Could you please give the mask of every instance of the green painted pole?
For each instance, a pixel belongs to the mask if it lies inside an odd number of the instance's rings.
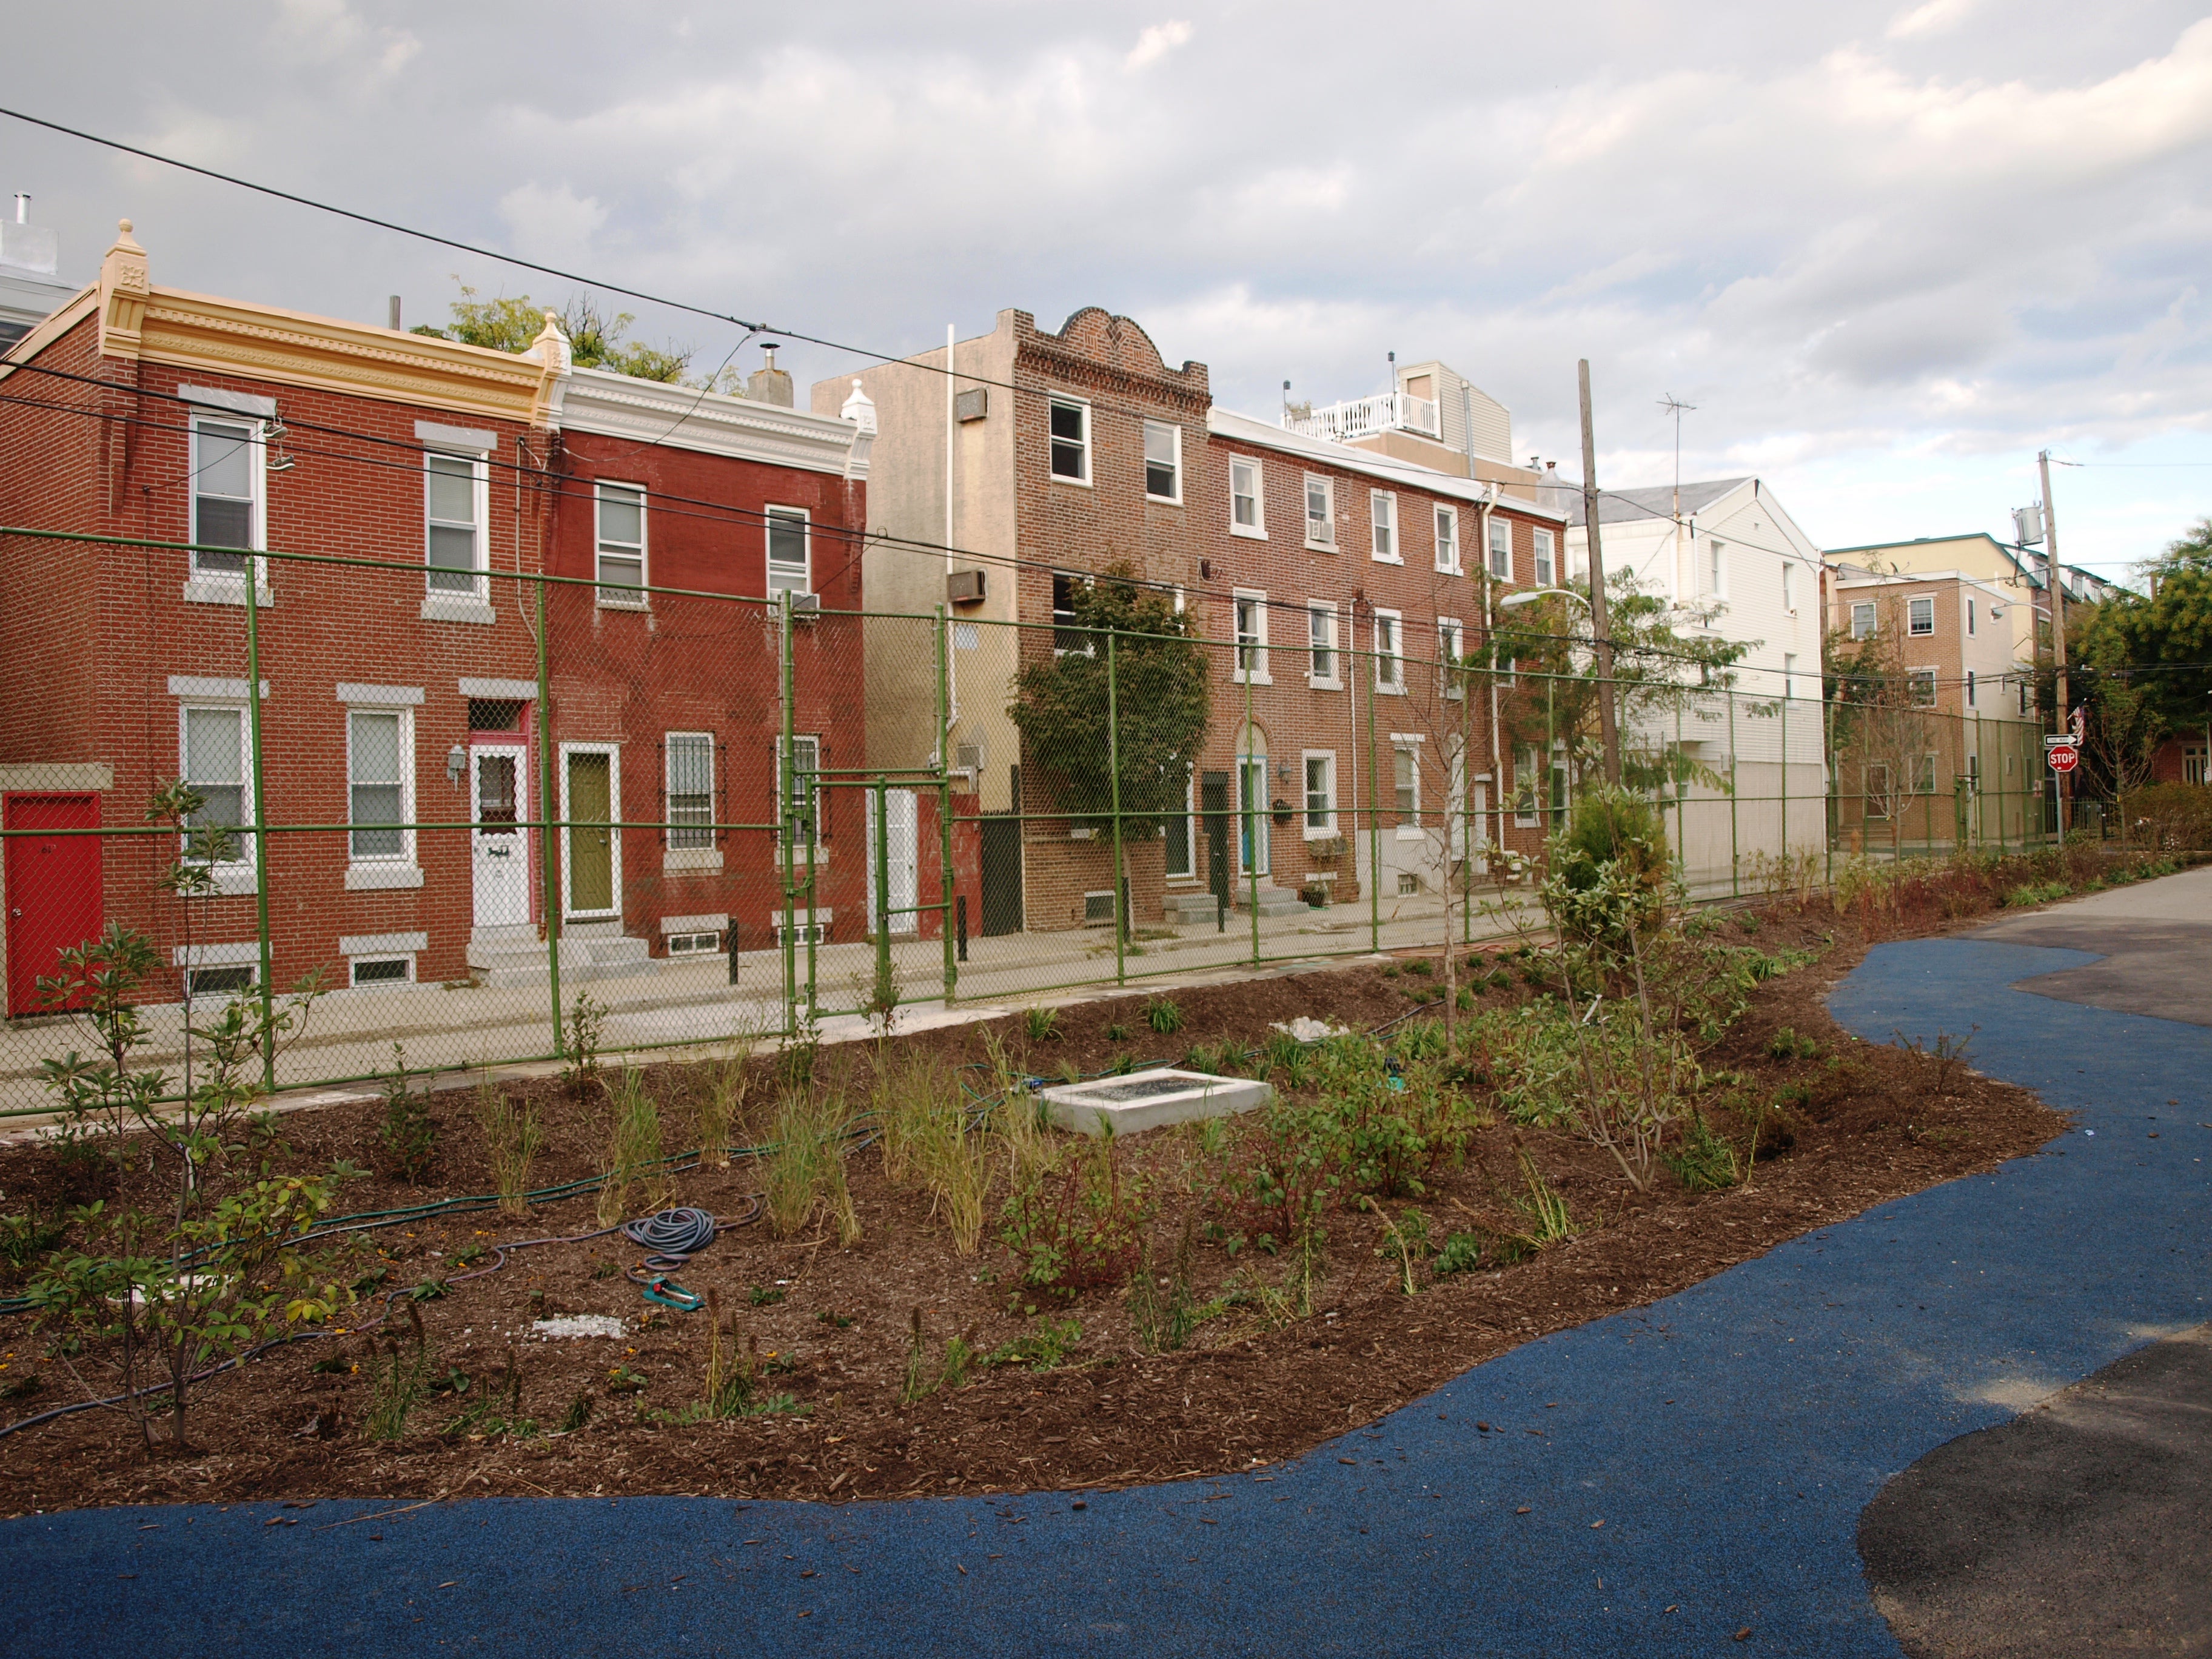
[[[880,775],[873,784],[872,805],[874,823],[872,884],[877,921],[875,944],[877,984],[879,988],[891,984],[891,921],[888,875],[887,781]]]
[[[1473,775],[1471,684],[1465,672],[1455,666],[1462,708],[1462,726],[1458,756],[1458,798],[1455,803],[1462,819],[1461,863],[1464,884],[1459,897],[1463,947],[1472,944],[1471,908],[1474,845],[1472,838],[1473,816],[1471,802]]]
[[[1731,844],[1731,897],[1741,897],[1740,834],[1735,695],[1731,685],[1727,691],[1729,717],[1729,807]]]
[[[1837,768],[1835,761],[1834,715],[1832,702],[1827,698],[1824,683],[1823,696],[1826,730],[1826,777],[1824,781],[1825,798],[1827,804],[1828,830],[1826,836],[1825,866],[1825,884],[1832,890],[1834,842],[1840,818],[1840,799],[1837,787]]]
[[[266,846],[263,739],[258,630],[258,586],[262,577],[258,560],[248,557],[244,586],[246,623],[247,693],[253,807],[252,814],[254,845],[259,994],[264,1034],[273,1020],[272,967]],[[276,1085],[274,1045],[271,1038],[263,1043],[264,1086],[273,1091]]]
[[[1117,985],[1126,985],[1126,956],[1127,939],[1127,918],[1125,911],[1122,843],[1122,827],[1119,780],[1116,634],[1108,631],[1109,755],[1113,867],[1111,875]]]
[[[554,1054],[566,1059],[558,950],[559,917],[558,830],[554,823],[554,793],[549,738],[550,717],[546,586],[542,575],[535,581],[536,654],[537,684],[534,718],[541,826],[541,864]]]
[[[1254,966],[1261,963],[1259,884],[1258,866],[1261,844],[1259,838],[1263,832],[1262,820],[1255,815],[1261,803],[1251,798],[1249,753],[1238,755],[1239,789],[1244,798],[1248,848],[1247,872],[1251,906],[1250,925]],[[1256,651],[1253,663],[1244,671],[1244,748],[1249,749],[1249,739],[1252,728],[1252,675],[1257,669]],[[1261,781],[1264,794],[1265,767],[1263,763]]]
[[[1370,611],[1370,641],[1368,697],[1369,775],[1370,783],[1368,824],[1370,847],[1370,950],[1380,952],[1379,910],[1381,871],[1379,824],[1380,803],[1385,796],[1377,769],[1376,702],[1379,682],[1376,676],[1380,659],[1372,647],[1374,641],[1374,624]],[[1392,789],[1395,799],[1395,774]]]
[[[782,828],[780,853],[784,918],[780,951],[786,1015],[786,1035],[795,1036],[797,994],[794,884],[795,842],[799,820],[795,806],[796,797],[792,614],[788,592],[778,597],[781,726],[778,788],[781,797],[779,814]]]
[[[1780,774],[1781,777],[1780,802],[1781,851],[1785,872],[1790,868],[1791,849],[1788,830],[1790,790],[1789,759],[1790,701],[1787,696],[1788,687],[1785,677],[1784,696],[1781,707],[1782,721]]]
[[[943,945],[943,982],[945,1000],[949,1006],[956,998],[958,977],[955,931],[955,884],[950,780],[950,657],[946,606],[941,603],[936,606],[938,776],[941,888],[940,929]]]

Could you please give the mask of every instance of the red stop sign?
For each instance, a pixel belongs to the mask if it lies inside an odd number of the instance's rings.
[[[2070,744],[2055,744],[2047,749],[2047,763],[2051,769],[2061,774],[2069,773],[2077,768],[2079,757],[2077,749]]]

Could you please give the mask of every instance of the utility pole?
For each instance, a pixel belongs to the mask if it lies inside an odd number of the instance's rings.
[[[1616,787],[1621,782],[1621,759],[1614,702],[1613,647],[1610,640],[1599,524],[1599,493],[1595,473],[1595,447],[1589,362],[1585,359],[1577,362],[1584,482],[1583,489],[1590,586],[1590,605],[1597,670],[1600,678],[1599,711],[1607,781]]]
[[[2043,507],[2046,581],[2051,598],[2056,717],[2061,731],[2071,731],[2071,709],[2068,675],[2064,586],[2059,574],[2057,536],[2050,475],[2050,456],[2047,449],[2038,453]],[[2070,830],[2071,776],[2063,774],[2057,776],[2059,828],[2062,839]]]

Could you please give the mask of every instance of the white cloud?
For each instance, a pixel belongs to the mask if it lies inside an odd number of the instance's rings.
[[[550,188],[532,181],[508,191],[498,201],[499,212],[512,234],[514,251],[538,262],[573,265],[584,264],[592,253],[594,240],[609,218],[608,210],[593,198],[579,198],[565,181]]]
[[[1188,42],[1194,33],[1194,26],[1187,21],[1171,21],[1148,27],[1141,33],[1136,45],[1124,60],[1124,70],[1133,71],[1147,67]]]
[[[1924,0],[1924,3],[1894,15],[1884,33],[1891,40],[1902,40],[1947,32],[1959,27],[1979,4],[1979,0]]]

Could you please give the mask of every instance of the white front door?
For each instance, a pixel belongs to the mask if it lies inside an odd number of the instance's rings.
[[[520,828],[520,805],[526,797],[526,750],[519,745],[477,745],[471,749],[471,855],[475,925],[479,930],[531,924],[529,837]]]
[[[890,915],[890,933],[908,935],[918,932],[919,918],[912,908],[918,902],[918,814],[916,793],[909,789],[885,790],[885,836],[890,854],[884,872]],[[867,896],[868,927],[872,937],[878,927],[875,806],[872,789],[864,794],[867,830],[868,867]]]

